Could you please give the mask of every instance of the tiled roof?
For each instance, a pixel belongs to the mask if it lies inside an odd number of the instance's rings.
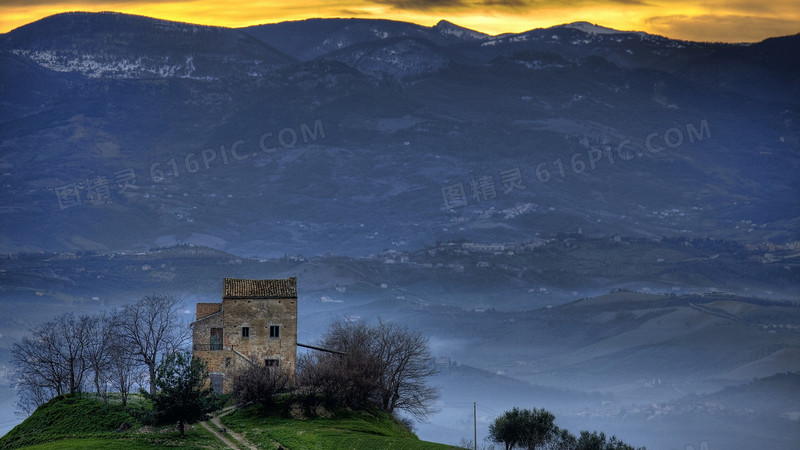
[[[224,278],[223,283],[223,299],[248,299],[252,298],[256,299],[269,298],[297,298],[296,278],[292,277],[287,279],[263,280],[236,279],[228,278]]]

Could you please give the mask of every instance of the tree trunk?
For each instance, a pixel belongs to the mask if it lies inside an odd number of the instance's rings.
[[[107,396],[104,388],[103,392],[101,392],[99,377],[99,374],[95,371],[94,381],[96,388],[97,396],[102,396],[104,403],[107,403]]]
[[[69,361],[68,359],[69,365],[69,384],[70,394],[75,394],[76,392],[75,381],[74,360],[70,359]]]
[[[180,433],[180,437],[182,440],[185,436],[185,430],[184,421],[182,420],[180,420],[178,424]]]
[[[155,364],[154,362],[152,363],[148,363],[149,378],[150,386],[150,394],[155,396],[156,392],[156,381],[155,368]]]
[[[100,394],[99,376],[97,373],[96,369],[95,371],[94,378],[94,382],[96,389],[96,396],[100,396],[101,392]]]

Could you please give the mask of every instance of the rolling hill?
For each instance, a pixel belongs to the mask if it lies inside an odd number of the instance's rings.
[[[130,409],[114,403],[105,404],[99,399],[76,396],[59,396],[41,406],[26,420],[0,439],[0,449],[25,448],[38,449],[61,448],[90,448],[135,449],[175,447],[182,448],[230,448],[199,424],[190,426],[183,440],[171,426],[145,426],[129,413]],[[282,417],[280,413],[266,414],[252,407],[224,417],[225,425],[239,433],[261,438],[254,441],[262,449],[279,443],[291,449],[310,449],[319,447],[378,448],[446,449],[450,446],[419,440],[416,436],[386,414],[354,411],[345,411],[327,418],[309,418],[305,420]]]
[[[482,242],[527,240],[540,234],[581,231],[592,236],[719,238],[742,242],[782,244],[797,241],[798,94],[795,35],[748,45],[694,43],[576,23],[511,35],[485,36],[445,22],[429,28],[401,22],[338,19],[291,22],[240,29],[205,27],[113,13],[71,13],[49,17],[0,36],[0,169],[3,182],[0,251],[106,251],[139,250],[186,241],[243,255],[322,254],[333,252],[359,256],[393,247],[400,250],[460,239]]]

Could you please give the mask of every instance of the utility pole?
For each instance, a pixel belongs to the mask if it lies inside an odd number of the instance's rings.
[[[474,425],[474,450],[477,450],[477,422],[476,407],[476,403],[475,401],[473,405],[474,407],[473,411]]]

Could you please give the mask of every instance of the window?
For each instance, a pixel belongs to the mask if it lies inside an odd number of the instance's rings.
[[[280,338],[280,326],[278,325],[270,325],[269,330],[270,328],[270,338]]]
[[[268,367],[279,367],[279,360],[277,359],[265,359],[265,366]]]
[[[223,342],[223,328],[210,328],[210,350],[222,350]]]
[[[231,366],[231,362],[232,362],[230,357],[226,357],[225,360],[225,367],[227,368]]]
[[[249,327],[242,327],[242,337],[244,338],[248,338],[250,334],[250,332]]]
[[[211,383],[211,387],[216,394],[223,394],[224,379],[224,375],[220,373],[211,373],[209,375]]]

